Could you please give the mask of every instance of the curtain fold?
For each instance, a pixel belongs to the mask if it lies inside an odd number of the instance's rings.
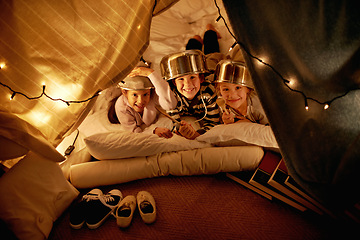
[[[92,105],[91,101],[86,101],[100,91],[116,83],[129,73],[139,60],[149,43],[149,33],[153,11],[158,14],[176,1],[165,0],[161,1],[149,0],[134,1],[122,0],[71,0],[67,1],[47,0],[0,0],[0,111],[11,113],[39,129],[48,141],[55,146],[61,141],[67,132],[71,132],[71,128],[76,126],[77,120],[85,116]],[[84,101],[83,103],[75,103],[69,101]]]
[[[344,207],[360,200],[358,191],[360,180],[357,170],[360,166],[359,138],[360,134],[360,95],[359,91],[360,81],[360,17],[355,1],[274,1],[270,2],[258,0],[248,1],[237,1],[223,0],[232,27],[237,40],[242,47],[246,61],[254,81],[255,86],[279,144],[282,154],[291,174],[300,184],[317,198],[332,208]]]

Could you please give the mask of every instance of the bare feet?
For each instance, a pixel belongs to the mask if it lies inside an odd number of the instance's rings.
[[[217,38],[220,39],[221,39],[221,35],[220,34],[215,28],[212,24],[207,24],[206,29],[207,30],[211,30],[217,33]]]

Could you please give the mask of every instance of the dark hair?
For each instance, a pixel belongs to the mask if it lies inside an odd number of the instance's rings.
[[[111,123],[116,124],[120,124],[120,122],[117,117],[115,110],[115,104],[118,98],[119,97],[116,97],[112,99],[109,104],[108,114],[108,118]]]

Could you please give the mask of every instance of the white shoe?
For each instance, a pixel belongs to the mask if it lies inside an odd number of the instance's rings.
[[[138,209],[143,221],[148,224],[149,224],[153,223],[156,219],[156,206],[155,201],[153,197],[149,192],[145,191],[140,191],[137,195],[136,200],[137,198],[137,203]]]
[[[129,226],[132,220],[133,216],[136,206],[136,200],[135,196],[131,195],[128,195],[121,201],[118,207],[115,212],[116,222],[117,220],[117,225],[122,228],[125,228]]]

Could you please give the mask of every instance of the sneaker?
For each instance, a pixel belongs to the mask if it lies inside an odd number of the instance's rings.
[[[116,189],[114,189],[105,195],[102,195],[98,200],[89,202],[88,212],[86,215],[86,223],[89,229],[95,229],[99,227],[106,220],[109,215],[113,214],[113,213],[115,209],[119,204],[123,197],[121,192]]]
[[[131,195],[128,195],[121,201],[117,209],[116,210],[115,215],[118,227],[123,228],[125,228],[129,226],[132,220],[134,212],[136,208],[136,200],[135,196]]]
[[[83,196],[80,201],[73,205],[70,210],[70,226],[74,229],[79,229],[84,225],[86,217],[86,213],[88,212],[88,206],[90,201],[95,201],[99,199],[103,194],[101,190],[99,189],[93,189]]]
[[[137,203],[138,209],[142,219],[145,223],[149,224],[153,223],[156,219],[156,208],[155,201],[153,197],[149,192],[145,191],[140,191],[137,195]]]

